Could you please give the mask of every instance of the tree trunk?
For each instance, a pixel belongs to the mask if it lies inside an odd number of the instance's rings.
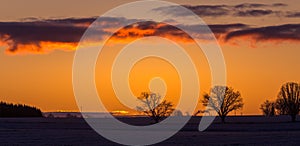
[[[227,116],[221,116],[221,119],[222,123],[225,123],[225,117]]]
[[[155,123],[159,123],[160,120],[159,117],[155,117],[154,115],[153,119]]]
[[[296,115],[294,114],[291,115],[292,121],[293,122],[297,121],[296,120]]]

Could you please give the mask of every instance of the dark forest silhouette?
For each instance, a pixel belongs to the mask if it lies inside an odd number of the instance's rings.
[[[0,102],[0,117],[42,117],[42,114],[41,110],[35,107],[30,106],[22,104],[15,104],[3,102]]]

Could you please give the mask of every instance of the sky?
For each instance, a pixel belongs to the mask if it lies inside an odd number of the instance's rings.
[[[72,68],[75,51],[79,41],[85,31],[96,18],[113,8],[131,1],[116,0],[103,2],[95,0],[83,1],[60,1],[56,0],[48,1],[29,0],[25,1],[13,0],[3,0],[0,6],[0,65],[1,69],[0,78],[0,100],[16,103],[29,104],[40,108],[44,111],[77,111],[78,107],[73,93],[72,78]],[[203,19],[213,32],[223,53],[227,72],[227,85],[241,92],[245,104],[242,110],[237,112],[246,115],[261,114],[259,107],[266,99],[275,100],[280,87],[283,83],[291,81],[300,82],[300,52],[299,48],[300,38],[300,7],[295,0],[282,1],[278,0],[270,1],[249,1],[235,0],[221,1],[171,0],[192,11]],[[165,20],[166,23],[148,21],[130,25],[119,30],[107,43],[98,59],[95,73],[98,92],[109,111],[122,110],[129,110],[116,99],[111,86],[110,72],[114,57],[124,47],[137,38],[136,48],[159,47],[154,45],[153,41],[161,47],[169,47],[164,40],[155,40],[139,39],[144,37],[155,36],[164,37],[177,43],[189,53],[196,66],[200,81],[199,100],[205,92],[209,92],[211,81],[209,65],[203,53],[197,47],[188,35],[175,27],[166,24],[185,27],[202,41],[208,43],[202,37],[205,32],[199,34],[199,25],[183,25],[177,22],[189,18],[189,14],[180,11],[178,7],[161,7],[152,11],[161,16],[169,16],[174,19]],[[137,96],[142,92],[148,90],[149,82],[153,77],[160,76],[167,86],[166,99],[176,103],[180,93],[180,80],[175,68],[168,62],[158,58],[145,58],[134,65],[129,76],[129,83],[133,94]],[[104,17],[99,22],[103,29],[97,31],[97,38],[101,38],[111,33],[113,29],[117,28],[123,24],[143,19],[144,12],[138,15],[134,13],[133,17]],[[93,39],[88,43],[93,44]],[[202,108],[199,103],[198,109]]]

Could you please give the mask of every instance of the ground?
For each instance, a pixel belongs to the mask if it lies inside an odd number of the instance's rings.
[[[221,124],[217,118],[214,123],[204,132],[199,132],[197,129],[200,117],[195,117],[178,133],[167,140],[156,145],[236,145],[300,145],[300,122],[293,123],[289,121],[289,116],[269,117],[255,116],[233,117],[227,117],[227,123]],[[99,135],[88,126],[83,119],[77,118],[0,118],[0,137],[1,145],[80,145],[117,145],[117,144],[109,141]],[[123,118],[120,120],[130,123],[139,124],[149,120],[141,118]]]

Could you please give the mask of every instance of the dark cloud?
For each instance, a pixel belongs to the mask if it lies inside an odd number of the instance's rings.
[[[234,23],[236,24],[212,24],[207,26],[211,29],[210,30],[206,29],[208,27],[204,25],[179,25],[180,28],[183,28],[188,31],[194,33],[205,34],[213,32],[215,35],[218,34],[225,34],[229,32],[234,30],[238,30],[246,28],[248,28],[248,25],[239,23]]]
[[[255,17],[269,15],[275,13],[271,10],[247,10],[245,11],[238,11],[234,14],[235,16],[244,17]]]
[[[2,41],[7,42],[9,46],[8,51],[14,52],[18,50],[18,45],[34,45],[37,47],[39,47],[40,42],[56,42],[67,43],[78,42],[80,38],[87,28],[82,26],[77,26],[72,24],[79,20],[73,19],[67,19],[63,21],[61,20],[38,21],[30,22],[0,22],[0,32]],[[86,20],[80,20],[83,24]]]
[[[205,25],[187,25],[179,26],[180,28],[184,28],[188,33],[192,34],[194,38],[202,40],[208,40],[215,39],[210,37],[213,35],[218,39],[222,39],[228,33],[232,31],[244,29],[249,27],[248,25],[239,23],[234,23],[236,24],[214,24],[208,25],[208,27]]]
[[[245,24],[237,23],[235,24],[223,24],[213,25],[209,25],[209,26],[213,33],[214,31],[215,35],[217,33],[228,33],[230,31],[238,29],[238,30],[248,28],[249,26]]]
[[[230,11],[229,12],[228,6],[224,5],[198,5],[194,6],[190,5],[181,5],[184,7],[192,11],[196,14],[200,16],[207,17],[212,17],[223,16],[228,15]],[[167,14],[175,16],[185,16],[190,15],[190,13],[185,11],[182,11],[182,8],[179,6],[170,6],[166,7],[162,7],[154,9],[154,11],[156,11]]]
[[[283,3],[279,3],[267,4],[257,3],[245,3],[241,4],[233,6],[235,8],[241,9],[250,8],[259,8],[274,7],[284,7],[289,5]]]
[[[172,38],[173,37],[177,37],[179,39],[183,39],[187,40],[192,39],[188,34],[177,27],[170,25],[164,25],[162,26],[157,28],[155,32],[154,33],[155,36],[168,36]]]
[[[275,3],[273,4],[272,5],[272,6],[277,7],[285,7],[289,5],[282,3]]]
[[[165,37],[171,39],[176,39],[181,40],[179,39],[185,40],[189,40],[191,39],[189,35],[188,35],[183,31],[177,27],[175,26],[169,25],[165,23],[161,22],[160,23],[151,21],[147,21],[143,22],[140,22],[129,25],[125,27],[124,27],[114,34],[113,37],[116,39],[122,39],[127,38],[131,39],[143,37],[152,36],[158,36]]]
[[[182,6],[192,11],[196,14],[200,16],[204,16],[211,17],[221,16],[228,15],[229,11],[226,5],[202,5],[196,6],[188,5],[184,5]],[[190,13],[186,11],[182,11],[181,7],[177,6],[170,6],[168,7],[162,7],[154,9],[154,11],[158,11],[166,14],[170,14],[176,16],[185,16],[190,15]]]
[[[197,6],[183,5],[183,6],[192,11],[196,14],[202,17],[208,16],[212,16],[212,17],[228,15],[230,12],[230,8],[229,10],[228,6],[224,5],[203,5]]]
[[[78,41],[80,37],[86,29],[85,27],[68,26],[64,25],[57,25],[46,22],[27,22],[23,23],[13,22],[12,23],[8,22],[3,22],[1,23],[0,24],[0,31],[2,34],[9,35],[9,39],[11,39],[18,43],[26,43],[42,41],[64,42],[74,42]]]
[[[55,19],[47,19],[41,20],[43,19],[32,18],[28,19],[18,22],[0,22],[0,41],[8,46],[7,51],[10,52],[16,52],[20,49],[22,49],[20,46],[30,45],[30,47],[37,51],[43,51],[41,44],[42,42],[63,43],[71,43],[75,44],[79,42],[80,39],[90,24],[94,22],[97,19],[93,17],[91,18],[77,18]],[[106,17],[102,17],[96,23],[101,26],[104,30],[95,30],[95,35],[97,35],[97,38],[102,38],[100,37],[107,34],[110,33],[104,29],[108,28],[116,28],[121,26],[122,24],[132,20],[119,17],[119,18]],[[33,19],[35,21],[29,21]]]
[[[257,41],[272,40],[289,40],[300,41],[300,24],[287,24],[285,25],[264,27],[247,29],[230,32],[226,37],[226,41],[236,38],[245,36],[249,36]]]
[[[158,36],[165,37],[171,39],[181,40],[183,41],[192,40],[191,36],[192,37],[198,39],[205,39],[203,40],[211,39],[208,34],[215,35],[218,39],[218,36],[227,34],[228,33],[232,31],[237,30],[244,29],[250,27],[247,25],[238,23],[236,24],[221,24],[207,25],[209,26],[203,25],[181,25],[183,24],[171,26],[165,23],[159,23],[151,21],[145,21],[147,22],[142,22],[133,24],[125,27],[116,33],[115,32],[114,37],[119,39],[130,38],[135,38],[149,36]]]
[[[242,4],[241,4],[233,6],[235,8],[258,8],[270,6],[265,4],[251,3],[244,3]]]
[[[79,24],[89,24],[93,23],[96,19],[96,17],[91,17],[89,18],[71,18],[57,19],[53,19],[39,20],[42,22],[56,23],[59,24],[72,24],[70,25]],[[107,19],[106,21],[108,21]]]
[[[286,17],[300,17],[300,12],[288,12],[286,15]]]
[[[202,17],[212,17],[231,16],[250,17],[254,17],[270,15],[272,14],[276,15],[279,13],[276,11],[272,10],[272,8],[279,7],[287,6],[286,4],[280,3],[269,4],[253,3],[241,3],[243,4],[233,5],[181,5],[184,7],[190,10],[196,14]],[[154,9],[154,11],[157,11],[166,14],[174,16],[185,16],[192,15],[188,12],[184,11],[182,11],[180,6],[170,6],[168,7],[162,7]]]
[[[66,44],[73,44],[64,50],[74,50],[74,49],[82,36],[91,23],[96,23],[102,27],[102,30],[95,30],[95,35],[98,41],[104,36],[113,33],[111,30],[137,20],[114,17],[104,17],[95,22],[96,18],[77,18],[55,19],[42,20],[40,19],[30,19],[36,21],[5,22],[0,22],[0,44],[8,46],[7,51],[11,53],[17,53],[23,50],[30,52],[41,52],[45,51],[45,45],[47,50],[61,49],[56,47],[60,45],[64,46]],[[191,37],[198,39],[211,40],[210,34],[213,32],[217,39],[228,41],[232,39],[245,36],[249,36],[257,41],[268,40],[300,40],[300,24],[290,24],[278,26],[272,26],[256,28],[252,28],[248,25],[239,23],[233,24],[216,24],[208,25],[210,29],[205,25],[187,25],[179,24],[171,25],[162,22],[144,21],[140,20],[141,22],[136,23],[123,27],[113,34],[113,39],[132,39],[140,37],[153,36],[159,36],[180,41],[187,42],[192,40]],[[58,45],[50,46],[58,42]],[[184,29],[187,33],[181,30]]]

